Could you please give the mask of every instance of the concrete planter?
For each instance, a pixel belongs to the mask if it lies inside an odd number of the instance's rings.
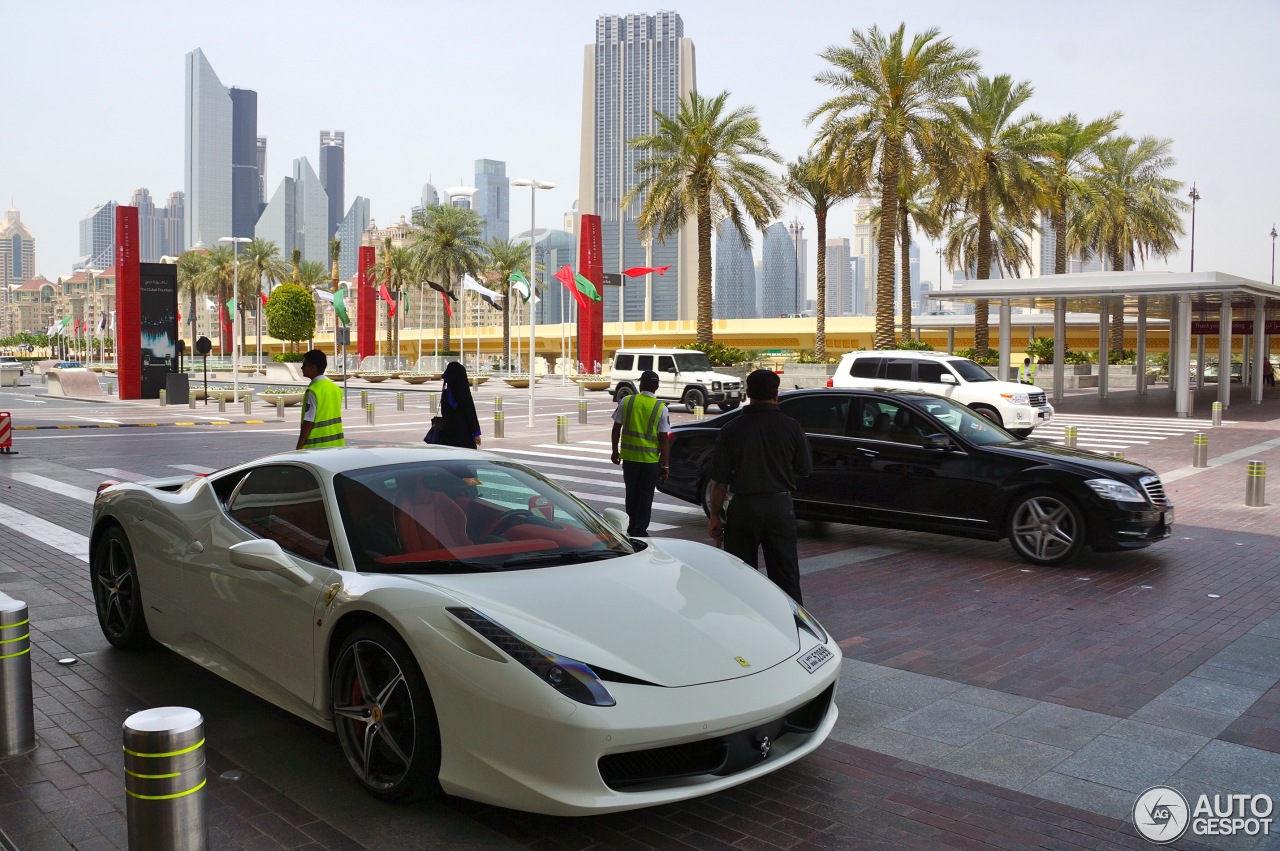
[[[300,404],[305,396],[305,391],[297,391],[299,392],[281,393],[262,393],[257,397],[260,401],[272,407],[282,402],[287,407],[291,407]]]

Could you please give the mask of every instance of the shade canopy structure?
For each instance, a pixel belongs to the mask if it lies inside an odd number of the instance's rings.
[[[989,300],[999,308],[1001,363],[1009,363],[1008,339],[1013,307],[1050,311],[1055,330],[1054,401],[1061,398],[1063,363],[1064,320],[1067,312],[1099,314],[1099,395],[1105,397],[1110,320],[1117,308],[1122,309],[1126,324],[1132,319],[1137,329],[1138,393],[1146,395],[1146,339],[1151,319],[1168,322],[1171,385],[1177,416],[1191,416],[1191,349],[1195,345],[1197,381],[1203,380],[1205,338],[1216,335],[1219,365],[1229,365],[1235,336],[1242,337],[1242,379],[1250,384],[1251,402],[1262,403],[1263,364],[1270,358],[1270,336],[1280,329],[1280,287],[1216,271],[1180,272],[1105,272],[957,282],[952,289],[927,293],[931,299],[951,302]],[[1220,380],[1218,397],[1224,409],[1230,404],[1230,381]],[[1220,373],[1230,379],[1230,366],[1220,368]]]

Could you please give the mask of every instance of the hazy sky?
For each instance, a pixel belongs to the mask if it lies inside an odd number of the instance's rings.
[[[439,188],[473,182],[474,160],[485,157],[506,161],[509,175],[556,182],[559,188],[538,194],[538,224],[557,227],[577,197],[583,53],[599,13],[654,12],[658,7],[583,2],[462,2],[218,0],[214,3],[66,0],[60,3],[18,3],[5,11],[5,96],[0,148],[0,199],[17,207],[37,239],[37,269],[50,278],[67,273],[78,254],[78,220],[108,199],[127,204],[135,187],[149,187],[158,204],[182,185],[184,53],[200,46],[224,83],[259,92],[259,134],[269,137],[268,195],[301,155],[318,168],[318,133],[325,128],[346,133],[346,200],[367,195],[380,225],[408,214],[428,178]],[[705,95],[729,89],[732,105],[754,104],[771,145],[787,160],[804,152],[813,135],[803,118],[830,93],[813,81],[824,46],[847,43],[852,28],[937,27],[961,46],[977,48],[985,74],[1007,73],[1036,86],[1030,109],[1050,118],[1074,111],[1086,120],[1120,109],[1124,133],[1171,138],[1178,164],[1172,176],[1197,186],[1196,265],[1266,282],[1271,275],[1272,225],[1280,219],[1280,111],[1277,106],[1280,5],[1276,0],[1084,0],[1074,3],[1006,2],[906,2],[893,5],[816,0],[686,0],[675,5],[696,48],[698,89]],[[512,232],[528,227],[529,190],[512,192]],[[851,205],[833,211],[830,236],[852,235]],[[1189,235],[1177,256],[1148,268],[1188,269]],[[936,256],[929,245],[923,253],[924,278],[937,278]]]

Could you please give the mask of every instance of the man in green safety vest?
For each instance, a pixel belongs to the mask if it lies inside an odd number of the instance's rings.
[[[1035,384],[1036,369],[1036,365],[1030,357],[1025,357],[1023,364],[1019,369],[1019,374],[1018,379],[1019,383],[1033,385]]]
[[[660,478],[665,481],[669,471],[670,425],[666,404],[656,399],[655,393],[659,386],[659,375],[650,369],[642,373],[639,380],[640,393],[626,396],[619,401],[613,415],[611,462],[622,465],[625,488],[625,509],[628,516],[628,537],[647,537],[656,485]]]
[[[327,358],[323,350],[313,349],[303,355],[302,374],[311,380],[305,394],[300,432],[296,449],[307,449],[345,446],[341,415],[343,391],[337,384],[324,376],[327,366]]]

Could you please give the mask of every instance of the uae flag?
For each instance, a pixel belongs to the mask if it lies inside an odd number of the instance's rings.
[[[382,299],[388,303],[388,318],[393,318],[396,314],[396,303],[392,297],[385,283],[380,285],[379,293]]]
[[[567,264],[555,273],[554,277],[561,282],[564,287],[572,294],[580,309],[587,310],[587,297],[575,286],[574,275],[570,266]]]

